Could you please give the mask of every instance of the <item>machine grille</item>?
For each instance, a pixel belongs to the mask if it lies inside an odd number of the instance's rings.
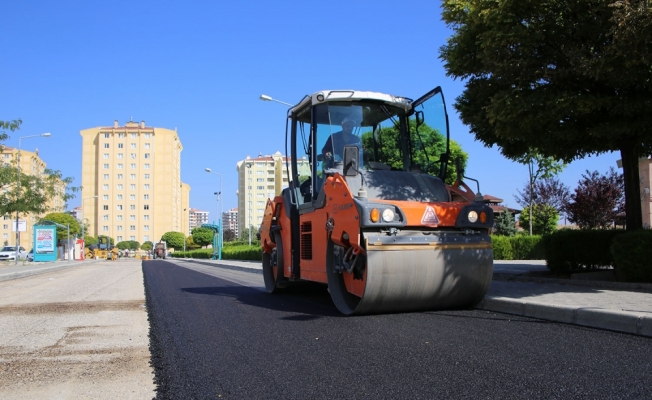
[[[306,221],[301,226],[301,246],[300,255],[301,259],[306,260],[312,260],[312,225],[311,221]]]

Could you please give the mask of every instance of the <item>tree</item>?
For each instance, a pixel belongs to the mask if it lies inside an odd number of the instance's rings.
[[[612,226],[624,209],[624,193],[622,175],[618,174],[612,167],[607,174],[601,176],[597,171],[590,172],[586,171],[574,192],[568,205],[568,211],[569,221],[576,224],[583,229],[608,228]]]
[[[426,124],[419,126],[417,135],[414,120],[410,119],[410,126],[411,139],[414,146],[412,161],[415,165],[421,167],[422,171],[437,176],[440,169],[439,157],[446,152],[446,134],[430,127]],[[377,142],[384,144],[377,149],[377,159],[394,168],[400,168],[403,164],[403,159],[400,149],[399,141],[400,135],[399,129],[395,127],[382,127],[377,134]],[[451,139],[450,144],[450,157],[447,165],[446,183],[452,184],[456,181],[457,175],[455,168],[455,160],[459,158],[464,169],[468,161],[468,154],[464,152],[459,144]],[[362,135],[362,141],[364,149],[370,149],[374,147],[372,143],[373,138],[371,131]]]
[[[193,250],[201,248],[201,246],[193,242],[193,236],[188,236],[186,239],[186,250]]]
[[[146,241],[139,247],[143,250],[147,251],[152,249],[153,247],[153,243],[150,241]]]
[[[170,231],[162,235],[161,240],[166,242],[168,248],[174,248],[175,250],[179,250],[183,249],[185,239],[185,235],[180,232]]]
[[[213,243],[214,232],[212,229],[199,227],[192,228],[191,234],[193,243],[194,243],[202,247],[206,246]]]
[[[15,131],[20,129],[20,125],[22,124],[22,120],[20,119],[16,119],[18,120],[4,121],[0,120],[0,141],[3,141],[9,138],[8,133],[7,135],[6,130]]]
[[[120,241],[122,242],[118,242],[115,246],[119,249],[122,250],[126,250],[130,249],[130,245],[129,241]]]
[[[517,233],[517,229],[515,225],[515,221],[513,215],[509,210],[505,209],[504,211],[499,213],[495,214],[494,223],[494,228],[493,233],[497,235],[509,236],[513,236]]]
[[[129,241],[129,249],[132,250],[138,250],[140,247],[140,243],[137,241]]]
[[[498,145],[505,156],[517,160],[534,147],[541,155],[568,162],[590,155],[620,150],[625,183],[627,229],[641,229],[642,221],[638,175],[638,156],[652,153],[652,82],[649,78],[652,50],[650,39],[652,10],[647,1],[633,0],[612,2],[601,0],[543,0],[535,2],[510,1],[443,0],[443,18],[455,33],[440,50],[448,75],[466,80],[465,91],[456,101],[455,107],[476,138],[487,146]],[[635,13],[627,13],[633,8],[637,9]]]
[[[557,210],[551,206],[546,204],[541,204],[532,206],[533,212],[533,223],[530,224],[529,210],[527,208],[522,211],[519,218],[519,224],[524,229],[528,229],[537,235],[541,235],[553,233],[557,228],[557,224],[559,217]]]
[[[229,229],[223,231],[223,241],[226,242],[230,242],[235,240],[236,238],[235,232]]]
[[[67,227],[56,227],[57,237],[60,239],[65,239],[68,234],[68,230],[67,226],[69,225],[70,231],[70,237],[74,237],[81,233],[81,227],[77,219],[76,219],[71,215],[67,213],[51,213],[44,216],[40,221],[49,221],[57,223]]]
[[[98,243],[98,241],[96,237],[90,236],[85,236],[84,239],[84,243],[85,247],[90,247],[90,246]]]
[[[566,208],[570,199],[570,190],[568,186],[564,184],[557,178],[548,178],[537,181],[533,186],[532,195],[530,195],[530,184],[526,183],[522,191],[518,190],[518,196],[514,196],[517,203],[524,208],[529,206],[532,199],[532,204],[547,204],[555,208],[559,214],[566,214]]]
[[[252,241],[255,241],[257,237],[258,232],[258,228],[257,228],[252,225],[249,229],[243,229],[238,238],[239,241],[248,241],[250,237]],[[251,236],[249,236],[249,232],[251,232]],[[260,237],[258,234],[258,238]]]

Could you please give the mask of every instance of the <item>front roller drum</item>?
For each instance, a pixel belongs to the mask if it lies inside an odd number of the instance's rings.
[[[328,281],[330,294],[339,311],[347,315],[459,308],[470,307],[481,301],[488,289],[492,278],[493,268],[493,253],[490,244],[475,244],[444,246],[383,246],[379,249],[367,249],[367,263],[361,280],[354,280],[350,273],[338,271],[335,265],[337,250],[334,244],[329,243]]]

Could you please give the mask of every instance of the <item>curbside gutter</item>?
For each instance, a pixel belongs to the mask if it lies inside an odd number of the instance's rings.
[[[652,337],[652,315],[645,313],[609,309],[593,307],[579,307],[545,304],[533,302],[513,300],[508,298],[487,296],[474,308],[483,310],[503,313],[540,319],[576,325],[644,336]]]

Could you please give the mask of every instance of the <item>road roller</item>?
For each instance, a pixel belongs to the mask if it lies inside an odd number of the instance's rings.
[[[489,234],[493,224],[493,212],[483,201],[478,181],[464,176],[464,162],[451,156],[449,123],[442,89],[438,87],[416,100],[382,93],[352,90],[327,90],[308,95],[287,111],[286,134],[286,156],[282,171],[255,171],[265,178],[267,173],[282,174],[286,187],[268,197],[260,228],[264,282],[267,292],[276,293],[299,281],[310,281],[325,284],[337,309],[345,315],[354,315],[472,307],[485,296],[492,278],[493,252]],[[474,191],[465,181],[474,182]]]

